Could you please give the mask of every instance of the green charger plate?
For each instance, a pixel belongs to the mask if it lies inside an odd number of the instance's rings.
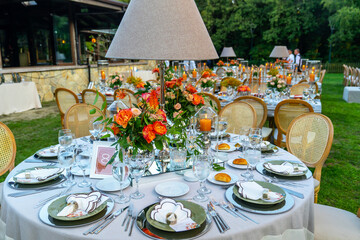
[[[281,188],[277,186],[267,182],[255,181],[257,183],[264,188],[266,188],[273,192],[277,192],[283,195],[284,196],[280,199],[274,202],[270,202],[262,200],[263,199],[256,200],[248,199],[241,196],[239,192],[239,187],[236,185],[234,185],[233,192],[237,198],[250,203],[262,205],[272,205],[280,203],[285,200],[286,195],[285,191]]]
[[[55,175],[42,181],[34,182],[31,183],[27,182],[18,182],[16,176],[19,174],[24,172],[28,170],[35,170],[37,168],[49,169],[52,168],[58,168],[60,167],[50,166],[40,166],[36,167],[24,169],[18,172],[13,178],[14,181],[19,184],[29,185],[33,185],[42,184],[53,180],[57,178],[61,175],[63,171],[62,171]]]
[[[187,201],[181,200],[176,200],[176,201],[181,203],[185,206],[184,207],[190,210],[191,210],[191,219],[195,221],[197,224],[201,225],[206,219],[206,213],[204,209],[199,205],[198,204]],[[147,222],[152,226],[163,231],[172,232],[176,232],[175,230],[171,228],[168,224],[161,223],[151,218],[150,213],[151,215],[152,210],[154,210],[155,206],[159,204],[160,203],[156,203],[147,210],[146,215]]]
[[[277,175],[289,177],[297,176],[301,176],[306,175],[306,174],[308,170],[304,171],[299,174],[287,174],[276,172],[268,168],[263,164],[263,166],[265,170]],[[274,165],[280,165],[284,163],[284,162],[288,162],[292,164],[297,164],[295,163],[283,160],[269,160],[271,161],[267,161],[266,163],[270,163]],[[299,164],[300,166],[300,163]]]
[[[47,210],[50,217],[51,217],[54,219],[64,221],[76,221],[81,220],[92,217],[93,216],[101,212],[105,209],[107,205],[107,201],[106,201],[93,211],[91,213],[81,216],[77,217],[73,217],[69,218],[70,217],[57,216],[57,214],[67,205],[66,198],[70,195],[68,195],[57,199],[50,204]]]

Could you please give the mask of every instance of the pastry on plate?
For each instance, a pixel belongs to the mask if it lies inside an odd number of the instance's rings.
[[[240,165],[247,165],[247,163],[246,159],[242,158],[238,158],[233,160],[233,164]]]
[[[215,175],[214,178],[216,181],[226,182],[227,183],[231,181],[231,178],[228,174],[224,173],[219,173]]]
[[[229,145],[226,143],[222,143],[218,145],[217,148],[219,150],[230,150],[230,145]]]

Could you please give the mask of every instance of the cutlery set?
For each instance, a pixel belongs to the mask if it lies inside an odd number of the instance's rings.
[[[215,208],[211,202],[208,205],[207,203],[207,208],[208,212],[211,216],[215,223],[220,233],[224,233],[226,231],[230,229],[230,228],[226,222],[223,219],[216,211]]]

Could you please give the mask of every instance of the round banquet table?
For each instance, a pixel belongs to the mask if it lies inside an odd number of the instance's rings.
[[[46,225],[38,217],[39,209],[34,208],[37,202],[63,190],[53,190],[31,195],[15,198],[7,196],[18,191],[10,188],[7,182],[15,173],[22,169],[37,166],[47,165],[44,163],[26,163],[25,161],[20,164],[12,171],[4,182],[3,193],[3,201],[1,205],[1,218],[6,224],[6,234],[16,240],[61,240],[100,239],[104,240],[111,239],[147,239],[135,225],[131,237],[128,236],[128,232],[124,232],[124,228],[121,224],[127,213],[123,213],[101,232],[97,235],[89,235],[85,236],[81,234],[95,224],[74,228],[57,228]],[[305,228],[314,233],[313,182],[312,177],[301,182],[306,187],[294,187],[285,186],[288,188],[304,194],[304,200],[293,196],[295,203],[293,208],[284,213],[273,215],[264,215],[240,211],[259,223],[258,225],[250,221],[245,221],[238,217],[234,217],[219,207],[216,207],[216,211],[226,220],[231,229],[221,235],[213,222],[211,223],[210,230],[198,239],[212,239],[216,240],[225,239],[260,239],[264,236],[281,234],[287,229],[300,229]],[[157,184],[164,181],[177,180],[187,183],[191,190],[185,195],[179,198],[187,199],[192,198],[199,187],[199,182],[188,182],[184,181],[182,176],[174,173],[168,173],[155,176],[143,177],[140,182],[140,191],[145,193],[145,198],[138,200],[131,200],[134,206],[136,212],[153,203],[159,201],[158,195],[154,189]],[[218,185],[215,185],[207,181],[207,187],[213,191],[209,196],[219,201],[225,200],[225,189]],[[277,159],[298,160],[296,157],[281,149],[278,153],[264,159]],[[245,170],[236,169],[226,165],[226,171],[239,175]],[[239,156],[239,152],[234,152],[224,155],[229,159],[233,159]],[[83,192],[88,188],[78,188],[76,185],[71,192]],[[261,174],[254,170],[255,180],[262,180]],[[129,187],[123,192],[127,195],[134,191],[134,187]],[[123,207],[127,205],[115,204],[115,210]],[[89,179],[95,184],[98,179]],[[75,180],[80,183],[81,178],[76,177]],[[198,203],[205,207],[206,203]],[[27,159],[33,159],[32,156]]]

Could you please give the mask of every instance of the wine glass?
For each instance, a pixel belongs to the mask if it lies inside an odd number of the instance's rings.
[[[303,91],[303,98],[304,100],[308,100],[309,94],[309,89],[308,88],[304,88]]]
[[[130,172],[129,168],[126,164],[119,161],[117,162],[115,162],[112,166],[112,173],[114,178],[118,181],[119,181],[120,187],[120,192],[119,196],[115,198],[115,201],[120,204],[126,203],[130,201],[130,198],[126,196],[123,192],[123,186],[128,179]]]
[[[273,92],[271,88],[267,88],[265,92],[267,101],[271,104],[272,104],[271,98],[272,92]]]
[[[70,129],[60,129],[58,135],[58,140],[61,147],[66,148],[70,146],[72,142],[73,138],[73,136]]]
[[[86,156],[76,156],[76,163],[78,167],[82,170],[83,174],[83,181],[78,184],[78,186],[82,188],[87,187],[88,187],[92,184],[86,180],[86,175],[85,173],[87,168],[88,170],[90,163],[90,158]],[[79,148],[78,150],[80,150]]]
[[[251,168],[250,174],[246,176],[248,181],[252,181],[253,180],[253,176],[252,172],[251,172],[256,165],[256,164],[260,162],[261,158],[261,148],[262,136],[262,132],[261,128],[250,128],[249,133],[249,143],[250,143],[249,147],[245,152],[246,159],[248,163],[247,169],[249,172],[249,168]]]
[[[211,167],[211,160],[209,156],[207,155],[196,155],[195,158],[193,165],[193,172],[196,178],[199,180],[200,184],[200,189],[196,192],[200,193],[192,198],[196,201],[203,202],[208,200],[209,198],[204,194],[206,193],[202,190],[207,187],[205,187],[205,182],[207,177],[209,176]],[[212,191],[208,189],[210,192]]]
[[[312,87],[310,88],[309,89],[309,95],[311,99],[312,103],[316,104],[315,103],[315,101],[314,100],[316,96],[316,88]]]
[[[90,120],[89,127],[89,131],[91,134],[95,139],[96,140],[98,140],[100,135],[103,130],[105,126],[105,125],[101,120],[97,120],[97,117],[94,117],[94,118]]]
[[[73,181],[72,182],[70,178],[71,174],[71,167],[74,162],[75,155],[74,154],[74,148],[68,148],[70,147],[66,148],[59,148],[58,155],[58,161],[61,167],[65,168],[66,169],[66,173],[67,181],[65,181],[62,185],[62,186],[67,187],[77,184]]]
[[[126,157],[126,159],[128,166],[129,166],[132,178],[134,178],[136,182],[136,191],[130,195],[131,198],[136,199],[140,199],[142,198],[146,195],[140,192],[139,191],[139,181],[142,176],[144,173],[146,168],[150,167],[154,159],[154,154],[152,153],[146,153],[142,154],[139,154],[134,156],[134,155]]]

